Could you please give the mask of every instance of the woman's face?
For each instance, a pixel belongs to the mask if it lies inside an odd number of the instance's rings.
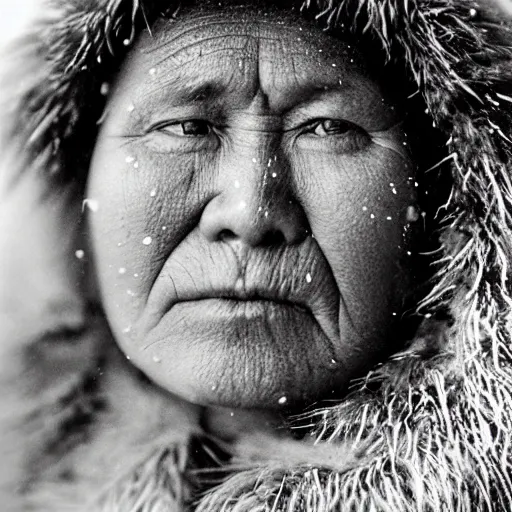
[[[104,306],[115,336],[124,352],[147,376],[171,392],[195,403],[254,408],[275,408],[307,402],[337,391],[382,353],[392,325],[400,313],[407,284],[406,211],[414,201],[412,167],[398,113],[369,74],[357,50],[292,15],[271,14],[267,16],[247,7],[183,12],[176,21],[162,21],[136,43],[115,86],[93,158],[87,195],[90,212],[90,235]]]

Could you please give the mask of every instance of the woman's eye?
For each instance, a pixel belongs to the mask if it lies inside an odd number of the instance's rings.
[[[149,128],[145,133],[143,140],[147,148],[157,153],[189,153],[201,151],[212,151],[216,149],[220,141],[219,137],[216,136],[215,125],[208,121],[200,119],[187,119],[178,121],[163,121]]]
[[[206,121],[200,120],[189,120],[165,125],[158,128],[158,131],[178,136],[199,137],[205,136],[210,134],[211,128],[210,124]]]
[[[300,134],[302,136],[297,139],[304,149],[323,152],[328,151],[334,152],[340,154],[350,154],[361,150],[367,147],[371,142],[371,137],[362,127],[349,121],[338,119],[325,118],[313,120],[308,123]]]
[[[313,126],[312,133],[320,137],[324,137],[332,135],[338,135],[346,133],[353,130],[357,130],[356,126],[349,122],[342,120],[328,119],[324,119],[319,122]]]

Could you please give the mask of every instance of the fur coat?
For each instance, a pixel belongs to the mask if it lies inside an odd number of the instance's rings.
[[[80,197],[108,84],[137,33],[161,15],[174,16],[178,5],[171,0],[58,0],[12,50],[12,66],[3,78],[4,123],[0,186],[0,322],[0,382],[2,387],[0,414],[0,504],[4,511],[200,512],[329,511],[508,511],[512,509],[512,291],[509,277],[512,252],[512,28],[506,2],[487,0],[305,0],[294,6],[332,30],[341,29],[369,47],[402,81],[413,121],[428,126],[419,144],[440,148],[439,156],[419,178],[431,253],[419,262],[434,269],[414,314],[423,320],[410,341],[354,384],[342,400],[311,409],[291,422],[299,434],[281,438],[249,431],[228,445],[206,435],[183,404],[175,402],[143,376],[117,350],[87,278],[88,256],[75,252],[81,242]],[[430,199],[441,188],[447,192],[444,203],[433,210]]]

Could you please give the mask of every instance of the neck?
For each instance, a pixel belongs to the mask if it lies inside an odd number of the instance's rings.
[[[201,425],[206,432],[226,442],[235,442],[246,435],[259,434],[266,434],[273,437],[279,437],[283,435],[285,431],[285,421],[282,415],[276,412],[272,411],[236,409],[221,407],[205,407],[202,412]]]

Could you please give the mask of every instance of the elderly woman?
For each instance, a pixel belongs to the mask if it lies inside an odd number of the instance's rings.
[[[186,511],[507,511],[512,505],[512,394],[509,266],[512,255],[511,115],[512,109],[512,27],[497,6],[464,0],[251,2],[237,0],[175,3],[162,0],[62,0],[19,47],[9,82],[9,127],[4,136],[3,236],[1,314],[6,323],[2,340],[2,500],[10,510],[135,512]]]

